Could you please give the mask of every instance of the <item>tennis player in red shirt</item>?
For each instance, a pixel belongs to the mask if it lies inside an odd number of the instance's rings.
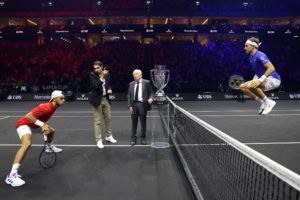
[[[32,135],[31,128],[35,129],[41,127],[43,133],[47,136],[47,140],[51,146],[47,147],[50,148],[57,153],[63,150],[56,147],[52,144],[55,129],[46,123],[50,118],[58,107],[64,104],[65,100],[64,96],[62,92],[58,90],[54,90],[51,95],[50,101],[46,103],[43,103],[36,107],[30,112],[17,121],[16,126],[18,135],[19,135],[22,144],[20,148],[17,152],[14,160],[10,174],[7,175],[5,182],[13,187],[18,187],[24,185],[25,181],[20,178],[22,177],[18,174],[18,170],[21,164],[21,163],[30,147],[32,142]]]

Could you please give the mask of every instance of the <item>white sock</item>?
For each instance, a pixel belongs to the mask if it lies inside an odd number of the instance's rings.
[[[269,99],[268,98],[266,95],[263,99],[264,103],[265,102]]]
[[[16,163],[12,165],[11,173],[10,174],[18,173],[18,170],[20,166],[20,163]]]
[[[255,97],[255,100],[262,104],[264,101],[258,97]]]

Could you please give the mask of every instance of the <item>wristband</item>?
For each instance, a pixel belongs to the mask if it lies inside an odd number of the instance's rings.
[[[37,120],[33,123],[36,125],[42,127],[44,124],[45,123],[39,120]]]
[[[260,82],[263,82],[268,78],[264,75],[263,75],[257,80],[260,80]]]

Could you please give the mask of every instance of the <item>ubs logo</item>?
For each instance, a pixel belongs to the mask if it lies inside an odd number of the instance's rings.
[[[9,95],[7,98],[7,100],[22,100],[22,96],[20,95]]]
[[[198,93],[197,99],[202,100],[206,100],[214,98],[211,96],[213,95],[207,94],[203,95],[199,94]]]
[[[300,99],[300,94],[296,93],[292,94],[291,92],[289,95],[290,100],[291,99]]]

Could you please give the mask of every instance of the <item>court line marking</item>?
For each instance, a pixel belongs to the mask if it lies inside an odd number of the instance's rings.
[[[247,109],[245,110],[215,110],[217,111],[213,110],[205,110],[197,111],[191,110],[187,112],[194,113],[209,113],[224,112],[253,112],[251,111],[257,112],[258,110]],[[272,110],[272,112],[300,112],[300,109],[288,109],[286,110]]]
[[[97,145],[81,145],[73,144],[75,145],[69,144],[55,144],[55,146],[64,147],[97,147]],[[0,144],[0,147],[6,147],[21,146],[21,144]],[[133,147],[130,145],[103,145],[106,147]],[[45,145],[43,144],[33,144],[30,146],[37,147],[42,147]],[[149,147],[152,145],[134,145],[135,148],[135,146],[138,147]]]
[[[262,143],[259,142],[255,143],[245,143],[243,144],[250,145],[281,145],[296,144],[300,144],[300,142],[274,142]]]
[[[198,110],[198,111],[193,110],[189,110],[188,112],[193,113],[211,113],[228,112],[238,112],[236,113],[243,112],[257,112],[258,110],[247,109],[245,110]],[[56,114],[67,113],[82,114],[93,113],[92,111],[57,111],[55,112]],[[286,109],[284,110],[272,110],[272,112],[300,112],[300,109]],[[26,111],[14,110],[16,111],[10,110],[6,111],[4,110],[0,110],[0,112],[5,113],[24,113],[24,114],[28,112],[28,110]],[[128,111],[111,111],[111,113],[124,113],[128,114]],[[148,111],[148,113],[151,113],[155,111],[153,111]]]
[[[59,110],[54,113],[76,113],[80,114],[85,113],[93,113],[93,111],[83,111],[85,110],[81,111],[59,111]],[[28,111],[12,110],[0,110],[0,112],[16,113],[27,113],[30,111],[26,110]],[[126,111],[111,111],[111,113],[129,113],[127,109]],[[148,112],[152,112],[154,111],[150,111]]]
[[[79,116],[73,115],[64,115],[66,116],[60,115],[56,115],[55,117],[55,115],[50,118],[64,118],[62,117],[69,118],[93,118],[93,116],[92,115],[88,116],[84,116],[78,115]],[[119,118],[128,118],[132,117],[130,115],[126,116],[113,116],[113,115],[110,117]],[[23,115],[13,115],[8,117],[12,118],[19,118],[25,116]],[[158,118],[161,117],[157,115],[151,116],[151,115],[147,115],[147,118]]]
[[[0,120],[6,119],[12,117],[10,116],[2,116],[4,117],[0,117]]]
[[[269,114],[265,116],[266,115],[252,114],[221,114],[213,115],[215,114],[200,115],[196,115],[194,116],[201,117],[265,117],[267,116],[272,117],[291,116],[300,116],[300,112],[299,114],[295,114],[291,113],[292,114]],[[90,115],[55,115],[51,117],[54,118],[91,118],[94,116]],[[13,115],[9,116],[0,116],[0,121],[1,119],[12,118],[19,118],[25,116],[23,115]],[[111,117],[118,118],[128,118],[132,117],[130,115],[124,116],[120,115],[116,116],[112,115]],[[160,116],[156,115],[152,115],[150,114],[146,117],[151,118],[160,118]]]
[[[300,116],[300,114],[270,114],[266,115],[252,114],[245,114],[241,115],[237,114],[235,115],[219,114],[217,115],[196,115],[194,116],[201,117],[268,117],[266,116],[273,117],[288,116]]]

